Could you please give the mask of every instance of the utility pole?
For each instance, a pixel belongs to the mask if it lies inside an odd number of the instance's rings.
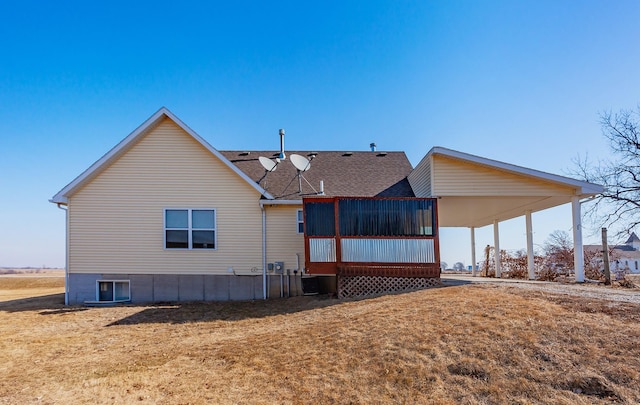
[[[603,259],[604,269],[605,281],[605,285],[611,285],[610,269],[609,256],[607,238],[607,229],[602,227],[602,237]]]

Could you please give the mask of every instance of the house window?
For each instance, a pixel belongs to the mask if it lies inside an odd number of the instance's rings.
[[[165,249],[215,249],[216,243],[216,218],[214,209],[165,209]]]
[[[304,233],[304,222],[303,211],[302,209],[298,209],[297,212],[297,232],[300,234]]]
[[[99,280],[97,283],[97,296],[98,301],[112,302],[125,301],[130,301],[130,284],[129,280],[116,281],[108,280],[110,281],[103,280]]]

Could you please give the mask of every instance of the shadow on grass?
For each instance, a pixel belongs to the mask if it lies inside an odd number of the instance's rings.
[[[473,282],[466,280],[462,279],[458,279],[454,277],[446,277],[446,275],[441,276],[441,281],[443,285],[443,287],[448,287],[461,286],[466,285],[473,284]]]
[[[175,324],[201,322],[224,321],[234,321],[283,315],[332,306],[348,302],[353,300],[342,300],[330,298],[322,296],[307,296],[250,301],[202,302],[187,302],[157,303],[129,316],[107,325],[108,326],[157,323],[170,323]]]
[[[243,301],[208,302],[172,302],[151,304],[141,311],[107,325],[111,326],[156,323],[171,323],[175,324],[199,322],[224,321],[233,321],[291,314],[353,302],[374,299],[384,296],[407,294],[417,292],[413,291],[399,292],[354,298],[341,299],[333,298],[327,295],[305,296],[286,298],[272,298],[267,300]],[[417,291],[431,291],[446,287],[467,284],[471,283],[462,281],[461,284],[444,285],[440,287]],[[129,303],[127,306],[136,306]]]
[[[54,294],[32,297],[17,299],[8,301],[0,302],[0,311],[3,311],[11,313],[13,312],[47,310],[55,310],[57,311],[65,309],[79,309],[75,307],[65,307],[64,302],[64,293],[57,293],[59,294]]]
[[[174,324],[219,321],[234,321],[284,315],[312,310],[346,303],[371,299],[386,295],[400,295],[404,292],[393,293],[366,297],[343,299],[332,298],[326,295],[302,296],[287,298],[274,298],[267,300],[210,302],[172,302],[141,304],[121,304],[110,306],[110,308],[136,308],[140,310],[135,313],[106,325],[111,326],[158,323],[169,323]],[[77,305],[71,306],[64,306],[64,293],[33,297],[0,302],[0,310],[5,312],[38,311],[40,315],[55,315],[92,310],[92,308]],[[433,290],[444,287],[468,284],[468,282],[461,281],[454,284],[447,283],[442,287],[434,288]]]

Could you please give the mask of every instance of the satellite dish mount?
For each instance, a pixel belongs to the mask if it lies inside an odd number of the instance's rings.
[[[268,174],[268,173],[272,172],[276,170],[279,163],[280,163],[280,159],[277,158],[275,162],[272,160],[268,158],[261,156],[258,159],[260,163],[263,167],[265,171],[264,175],[258,180],[258,184],[262,182],[263,178],[264,180]]]
[[[290,154],[290,160],[291,162],[297,170],[297,174],[299,186],[299,193],[302,193],[302,180],[303,178],[302,173],[310,169],[310,161],[303,156],[295,154]]]

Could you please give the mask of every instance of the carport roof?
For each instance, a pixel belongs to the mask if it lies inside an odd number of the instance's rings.
[[[571,202],[575,197],[582,199],[594,196],[604,191],[603,186],[473,155],[441,147],[433,147],[408,177],[417,197],[438,197],[439,225],[443,227],[479,227],[525,215],[527,211],[535,212]]]

